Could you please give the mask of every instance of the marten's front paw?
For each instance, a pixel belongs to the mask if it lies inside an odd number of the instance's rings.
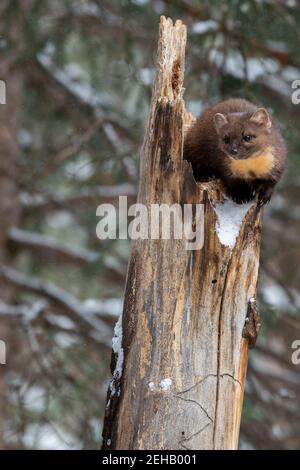
[[[260,207],[264,206],[265,204],[269,203],[273,193],[273,188],[266,188],[268,189],[262,188],[264,189],[260,189],[257,194],[257,205]]]

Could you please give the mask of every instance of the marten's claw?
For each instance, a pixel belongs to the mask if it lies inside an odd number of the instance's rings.
[[[257,203],[258,207],[261,207],[269,203],[273,193],[273,188],[267,188],[267,189],[259,191],[258,194],[257,199]]]
[[[259,195],[258,198],[257,203],[258,207],[262,207],[268,203],[270,202],[271,196],[261,195],[263,196]]]

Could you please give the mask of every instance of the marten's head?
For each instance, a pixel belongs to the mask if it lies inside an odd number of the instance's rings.
[[[242,160],[262,153],[270,144],[271,131],[272,123],[268,113],[264,108],[258,108],[253,114],[245,113],[230,113],[225,115],[220,113],[214,114],[214,123],[219,141],[219,147],[225,154],[235,159]]]

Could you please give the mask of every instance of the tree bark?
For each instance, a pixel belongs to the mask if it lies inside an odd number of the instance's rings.
[[[132,242],[132,251],[128,268],[123,315],[116,326],[113,344],[112,367],[113,378],[108,391],[103,437],[103,449],[237,449],[239,432],[249,347],[254,345],[259,326],[255,301],[258,272],[261,225],[261,213],[255,204],[237,205],[223,196],[221,183],[215,182],[196,184],[190,165],[182,159],[184,133],[194,118],[186,112],[182,96],[183,88],[186,29],[180,20],[174,23],[161,17],[156,75],[149,119],[141,153],[140,184],[138,200],[149,208],[154,203],[204,204],[204,246],[199,250],[186,250],[186,240],[137,240]]]

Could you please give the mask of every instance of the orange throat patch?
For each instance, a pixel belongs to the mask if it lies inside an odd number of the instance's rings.
[[[231,157],[230,157],[230,168],[233,175],[247,179],[262,178],[270,173],[273,168],[274,164],[274,148],[269,146],[262,153],[256,154],[244,160],[237,160]]]

